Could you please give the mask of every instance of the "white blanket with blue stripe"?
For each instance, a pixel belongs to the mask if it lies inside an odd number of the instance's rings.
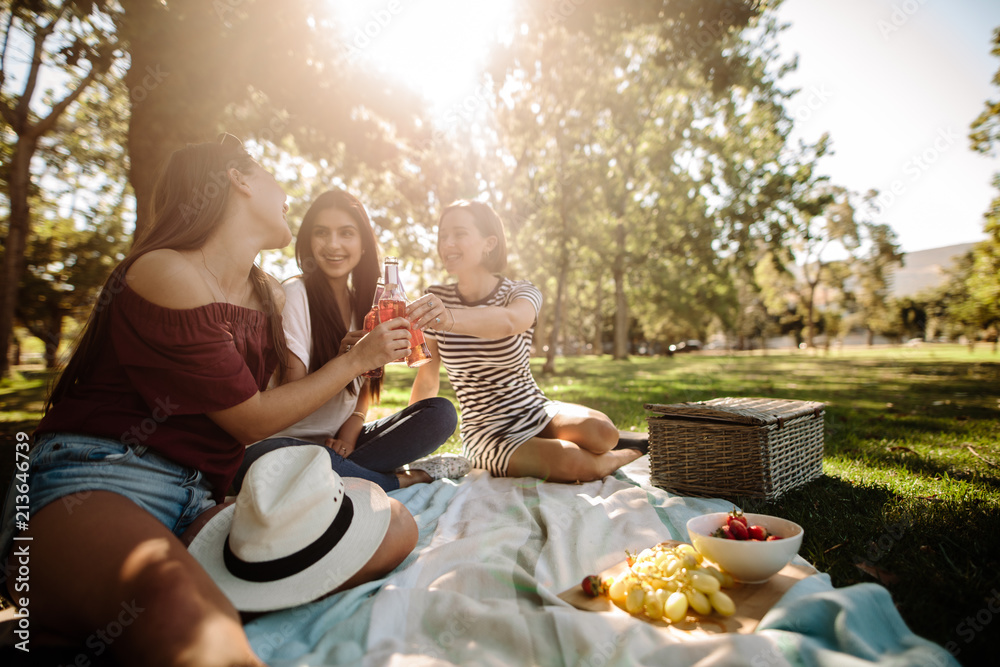
[[[756,633],[686,639],[624,614],[604,614],[577,610],[556,596],[589,575],[621,562],[625,548],[637,550],[667,539],[687,540],[686,520],[701,513],[732,509],[730,502],[674,496],[649,485],[646,457],[610,478],[581,485],[552,484],[524,478],[499,479],[478,470],[457,482],[444,480],[391,493],[411,510],[420,528],[419,544],[403,564],[387,577],[308,605],[263,616],[245,627],[256,652],[272,667],[336,665],[696,665],[749,665],[756,667],[792,665],[958,665],[942,648],[915,635],[904,625],[885,588],[870,583],[834,590],[825,574],[812,575],[794,586],[761,622]]]

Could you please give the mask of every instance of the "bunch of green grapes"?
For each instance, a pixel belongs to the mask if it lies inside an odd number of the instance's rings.
[[[687,543],[672,547],[659,545],[643,550],[636,558],[629,554],[629,568],[617,577],[601,580],[593,575],[584,579],[583,589],[591,595],[606,595],[618,606],[633,615],[643,614],[654,620],[681,621],[686,617],[689,607],[699,614],[708,615],[714,610],[725,617],[735,613],[735,603],[722,589],[732,587],[734,582],[731,575],[704,562],[703,556]]]

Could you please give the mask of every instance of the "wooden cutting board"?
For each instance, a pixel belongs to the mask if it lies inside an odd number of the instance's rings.
[[[601,612],[629,616],[663,628],[682,637],[711,635],[722,633],[752,633],[763,617],[792,585],[804,578],[816,573],[816,569],[810,566],[790,563],[764,584],[747,584],[737,583],[731,588],[723,589],[733,600],[737,611],[731,616],[725,617],[715,613],[708,616],[699,615],[689,610],[686,620],[675,623],[663,620],[653,620],[644,615],[634,616],[619,608],[606,597],[590,597],[578,585],[559,594],[559,598],[581,610]],[[616,576],[628,568],[627,561],[622,562],[601,572],[600,577]],[[667,547],[678,546],[681,542],[672,540],[661,543]]]

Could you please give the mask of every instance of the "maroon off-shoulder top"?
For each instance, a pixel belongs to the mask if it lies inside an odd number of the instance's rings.
[[[149,302],[121,282],[123,289],[108,302],[110,339],[103,342],[93,370],[52,407],[36,429],[36,433],[57,432],[79,433],[117,440],[129,445],[142,445],[175,462],[201,471],[213,488],[215,500],[222,501],[244,455],[245,447],[204,414],[238,405],[265,388],[278,360],[271,342],[265,313],[221,302],[183,310],[165,308]]]

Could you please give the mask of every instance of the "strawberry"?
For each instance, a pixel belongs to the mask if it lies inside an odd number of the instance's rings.
[[[581,586],[584,592],[591,597],[597,597],[607,593],[607,587],[598,575],[588,575],[582,581]]]
[[[739,540],[747,540],[749,537],[747,526],[743,523],[739,521],[734,521],[727,526],[729,527],[734,539]]]
[[[728,539],[735,539],[732,534],[730,527],[728,525],[724,525],[712,532],[711,536],[719,538]]]
[[[742,523],[744,527],[748,527],[748,522],[746,518],[740,510],[734,508],[734,510],[730,512],[727,518],[727,524],[732,525],[733,522],[737,522]]]
[[[765,541],[767,539],[768,535],[767,531],[762,526],[756,525],[748,527],[748,535],[751,540],[761,541]]]
[[[773,535],[774,534],[770,535],[766,538],[766,541],[774,541],[778,540],[783,539],[781,536]]]

